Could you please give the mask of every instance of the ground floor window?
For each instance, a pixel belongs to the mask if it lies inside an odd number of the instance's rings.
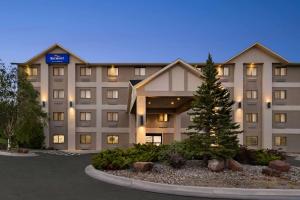
[[[80,144],[91,144],[91,139],[92,141],[91,135],[83,134],[81,135],[80,136]]]
[[[246,145],[249,146],[257,146],[258,144],[258,137],[256,136],[247,136],[246,139]]]
[[[287,144],[287,137],[283,136],[275,136],[275,146],[286,146]]]
[[[53,143],[56,144],[63,144],[64,142],[64,135],[54,135],[53,138]]]
[[[162,134],[146,134],[146,139],[145,137],[146,141],[146,144],[150,144],[157,145],[157,146],[162,144]]]
[[[110,135],[108,136],[107,137],[107,143],[110,144],[119,144],[119,136],[115,135]]]

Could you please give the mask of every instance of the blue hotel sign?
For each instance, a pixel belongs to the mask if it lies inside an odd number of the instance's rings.
[[[47,54],[46,57],[46,63],[49,64],[54,64],[59,63],[68,64],[69,62],[69,54]]]

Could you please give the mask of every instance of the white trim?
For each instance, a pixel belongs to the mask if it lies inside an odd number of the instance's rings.
[[[95,127],[76,127],[75,131],[76,129],[76,132],[84,132],[88,133],[93,132],[97,132],[97,128]]]
[[[97,83],[95,82],[76,82],[75,85],[76,83],[76,87],[96,87],[97,85]]]
[[[102,110],[123,110],[127,111],[127,105],[119,105],[121,104],[113,105],[103,104],[102,106]]]
[[[76,105],[75,106],[76,110],[79,109],[97,109],[97,105],[95,104],[90,105],[92,104],[78,104]]]
[[[284,110],[288,111],[292,111],[294,110],[296,111],[300,111],[300,105],[295,106],[297,105],[273,105],[273,108],[271,108],[275,111],[286,111]]]
[[[300,82],[273,82],[272,85],[274,87],[300,87]]]
[[[102,134],[103,132],[108,133],[127,133],[129,134],[130,129],[128,128],[116,128],[102,127]]]
[[[223,86],[227,88],[231,88],[234,87],[234,83],[232,82],[221,82]]]
[[[36,88],[41,86],[41,82],[31,82],[31,84],[34,85],[32,86]]]
[[[129,87],[129,82],[102,82],[102,87]]]
[[[175,128],[146,128],[146,133],[175,133]]]
[[[272,129],[273,134],[300,134],[300,129]]]

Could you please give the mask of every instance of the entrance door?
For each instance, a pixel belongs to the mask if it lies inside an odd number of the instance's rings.
[[[146,144],[151,144],[156,145],[158,146],[162,144],[162,134],[151,133],[147,133],[146,136]]]

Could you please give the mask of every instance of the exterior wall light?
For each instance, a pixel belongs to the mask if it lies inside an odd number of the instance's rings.
[[[238,108],[241,109],[242,107],[242,102],[240,100],[238,103]]]
[[[271,102],[267,102],[267,108],[270,109],[271,107]]]
[[[42,101],[42,107],[45,108],[46,106],[46,102],[44,101]]]
[[[73,102],[71,100],[69,103],[70,107],[73,107]]]
[[[144,126],[144,115],[139,115],[139,124],[140,126]]]

